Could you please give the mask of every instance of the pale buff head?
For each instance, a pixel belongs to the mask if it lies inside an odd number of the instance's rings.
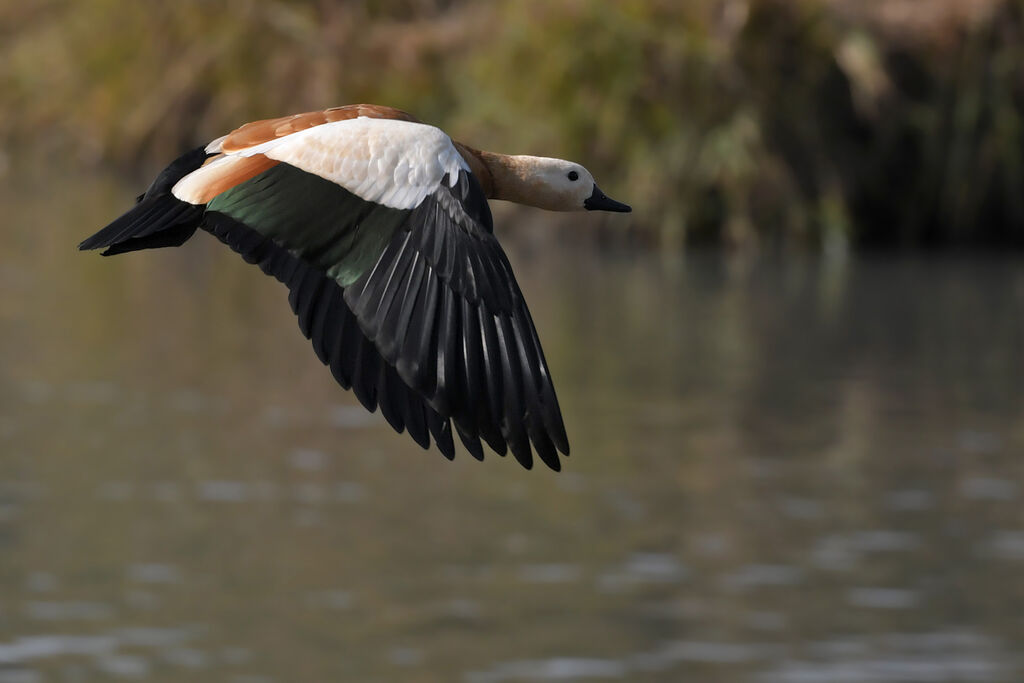
[[[609,198],[597,186],[590,172],[580,164],[560,159],[522,155],[511,156],[483,153],[482,158],[493,179],[493,197],[554,211],[598,210],[618,212],[628,212],[632,209],[627,205]]]

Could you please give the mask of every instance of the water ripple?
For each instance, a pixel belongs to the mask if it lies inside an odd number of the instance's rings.
[[[46,621],[78,620],[91,621],[110,619],[115,613],[111,606],[102,603],[79,601],[30,601],[25,604],[24,611],[29,618]]]
[[[735,571],[723,577],[721,581],[724,586],[732,590],[739,590],[757,587],[774,586],[789,586],[801,583],[804,577],[804,572],[801,568],[789,565],[765,564],[751,564],[742,567]]]
[[[980,550],[981,554],[988,555],[1003,560],[1024,561],[1024,531],[1018,530],[1001,530],[992,532],[989,536],[981,545]]]
[[[113,654],[111,655],[104,655],[96,658],[96,666],[102,673],[121,678],[142,678],[148,676],[151,672],[151,667],[147,659],[139,655]]]
[[[974,477],[964,481],[959,491],[963,497],[973,500],[1004,501],[1012,501],[1018,498],[1019,486],[1013,481],[991,477]]]
[[[527,583],[566,583],[574,581],[579,578],[582,570],[578,565],[555,563],[546,564],[532,564],[521,566],[519,573],[520,579]]]
[[[906,589],[869,587],[859,587],[850,589],[847,593],[847,602],[853,606],[871,609],[909,609],[917,606],[919,602],[919,595],[914,591]]]
[[[489,671],[468,673],[465,677],[466,683],[501,683],[505,681],[536,680],[546,681],[559,680],[571,680],[583,678],[622,678],[627,674],[628,668],[624,662],[610,659],[561,657],[542,660],[529,660],[506,662],[497,665]]]
[[[127,569],[127,580],[139,583],[158,584],[175,584],[181,582],[181,573],[176,567],[167,564],[153,563],[143,563],[137,564],[129,565]]]
[[[601,575],[598,580],[599,586],[605,590],[615,590],[629,585],[659,583],[674,583],[685,579],[689,573],[687,568],[675,557],[669,554],[644,552],[632,554],[619,566]]]
[[[809,651],[816,657],[827,661],[785,659],[774,670],[763,673],[756,679],[762,683],[984,683],[1007,680],[1008,666],[996,657],[997,643],[984,635],[968,632],[942,631],[933,633],[899,633],[879,634],[875,637],[852,637],[817,643]]]

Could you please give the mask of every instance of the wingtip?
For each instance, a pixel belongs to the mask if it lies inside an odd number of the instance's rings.
[[[443,456],[450,461],[454,460],[455,452],[454,441],[452,437],[450,423],[448,419],[442,418],[439,414],[428,407],[428,427],[434,440],[434,443]]]
[[[484,457],[483,449],[480,443],[479,437],[465,430],[453,419],[452,423],[455,427],[457,433],[463,445],[473,458],[479,461],[483,461]]]
[[[532,469],[534,462],[533,453],[528,441],[524,444],[518,441],[509,443],[510,449],[514,458],[527,470]]]
[[[92,251],[106,247],[100,254],[102,256],[110,256],[116,254],[111,245],[105,244],[100,241],[95,241],[88,238],[77,245],[77,251]]]

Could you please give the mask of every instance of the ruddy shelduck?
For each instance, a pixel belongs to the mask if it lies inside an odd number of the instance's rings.
[[[183,244],[200,227],[285,284],[301,329],[338,382],[372,412],[378,408],[397,432],[405,430],[425,449],[432,440],[447,458],[454,458],[452,424],[470,455],[483,459],[481,439],[502,456],[509,450],[524,467],[532,467],[531,444],[542,461],[557,471],[569,444],[550,375],[531,317],[505,254],[495,237],[488,199],[502,199],[555,211],[594,210],[629,212],[631,207],[606,197],[584,166],[560,159],[488,153],[454,141],[442,131],[391,107],[363,104],[252,122],[182,156],[163,170],[133,208],[79,245],[81,249],[106,248],[105,255]]]

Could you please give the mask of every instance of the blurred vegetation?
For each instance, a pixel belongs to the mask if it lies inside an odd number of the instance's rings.
[[[629,230],[625,238],[675,249],[688,244],[723,244],[747,248],[987,245],[1024,247],[1024,0],[742,0],[500,1],[414,0],[313,1],[183,0],[173,3],[49,0],[30,3],[0,0],[0,138],[12,159],[25,154],[85,164],[111,163],[133,172],[150,171],[183,150],[249,120],[362,100],[399,106],[475,145],[493,150],[564,156],[586,162],[609,193],[635,205],[632,219],[610,220],[606,229]]]

